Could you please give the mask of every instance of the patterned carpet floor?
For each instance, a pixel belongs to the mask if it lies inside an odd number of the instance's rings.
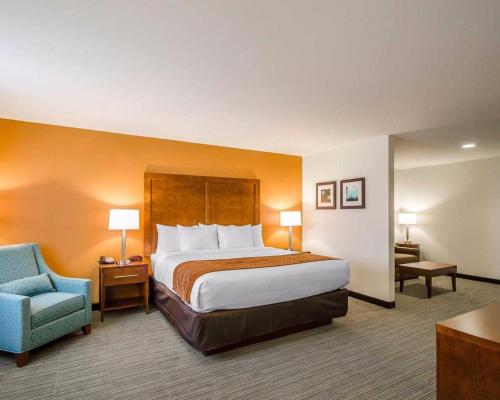
[[[30,364],[22,369],[16,368],[12,354],[0,353],[0,399],[45,399],[135,399],[288,399],[435,399],[435,323],[500,300],[500,285],[457,279],[458,292],[452,292],[450,278],[440,277],[434,280],[434,297],[427,300],[424,279],[406,281],[404,294],[396,293],[397,309],[389,310],[350,298],[348,316],[333,321],[332,325],[253,345],[226,353],[205,357],[192,349],[178,335],[158,311],[146,315],[139,309],[107,314],[105,322],[100,324],[98,313],[94,313],[93,331],[90,336],[75,333],[33,351]]]

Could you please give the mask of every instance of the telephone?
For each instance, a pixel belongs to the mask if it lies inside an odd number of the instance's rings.
[[[100,256],[99,261],[100,264],[114,264],[115,262],[113,257],[104,256]]]
[[[143,260],[142,256],[138,255],[134,255],[130,257],[130,261],[135,262],[141,262]]]

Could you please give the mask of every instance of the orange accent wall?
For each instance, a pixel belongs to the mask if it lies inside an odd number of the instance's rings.
[[[38,242],[47,261],[55,271],[67,276],[92,278],[94,282],[94,302],[98,301],[97,284],[97,258],[101,255],[120,256],[120,232],[107,230],[108,212],[112,207],[137,208],[141,210],[141,226],[143,221],[143,177],[144,171],[243,178],[256,178],[261,180],[261,217],[265,245],[287,248],[288,229],[279,227],[279,211],[288,209],[301,210],[302,157],[159,139],[0,119],[0,244]],[[127,250],[129,255],[143,253],[143,230],[128,232]],[[294,244],[297,248],[301,243],[301,228],[294,228]]]

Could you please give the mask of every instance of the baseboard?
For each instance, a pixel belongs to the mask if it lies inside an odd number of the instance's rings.
[[[477,281],[491,283],[496,284],[500,284],[500,280],[498,279],[484,277],[466,274],[461,273],[457,273],[456,276],[459,278]]]
[[[386,301],[366,295],[356,292],[349,290],[349,296],[350,296],[357,299],[370,303],[389,309],[391,309],[395,308],[395,301],[390,302]]]

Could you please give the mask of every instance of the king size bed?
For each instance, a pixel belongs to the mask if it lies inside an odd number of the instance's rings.
[[[154,301],[156,306],[185,340],[196,349],[207,355],[268,339],[331,323],[332,319],[346,315],[348,294],[345,288],[349,281],[349,268],[344,260],[304,253],[299,253],[263,246],[260,220],[260,181],[253,179],[244,179],[145,173],[145,254],[151,256],[154,279]]]

